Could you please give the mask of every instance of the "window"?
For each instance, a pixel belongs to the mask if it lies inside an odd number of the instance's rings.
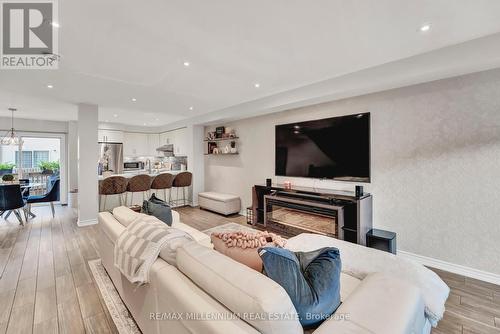
[[[22,151],[22,159],[21,164],[20,164],[22,168],[32,168],[33,164],[32,153],[32,151]],[[15,154],[16,165],[19,167],[19,151],[16,151]]]
[[[41,162],[48,162],[49,160],[49,151],[33,151],[33,167],[38,167],[38,164]]]

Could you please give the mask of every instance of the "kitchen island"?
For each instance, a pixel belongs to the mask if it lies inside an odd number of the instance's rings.
[[[136,171],[128,171],[121,174],[114,174],[106,177],[118,176],[124,177],[128,179],[138,175],[149,175],[152,179],[158,175],[166,173],[176,175],[182,172],[181,170],[161,170],[158,172],[151,172],[144,170],[138,170]],[[167,199],[164,198],[165,190],[151,190],[144,195],[144,198],[148,198],[153,193],[155,193],[157,197],[168,202],[169,195],[172,201],[178,200],[177,191],[172,188],[166,190]],[[143,193],[134,193],[133,198],[131,192],[126,195],[124,194],[121,195],[123,200],[123,205],[129,206],[136,205],[142,206],[143,198]],[[100,207],[98,211],[111,211],[115,207],[120,206],[119,195],[107,195],[106,202],[106,208]],[[191,187],[185,192],[188,199],[186,202],[191,203]],[[98,178],[99,184],[105,177],[99,174]],[[179,198],[183,198],[181,188],[178,193]],[[125,204],[125,196],[127,197],[127,201]]]

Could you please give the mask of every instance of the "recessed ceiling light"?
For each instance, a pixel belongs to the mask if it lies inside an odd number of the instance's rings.
[[[132,98],[131,100],[132,102],[136,102],[138,100],[136,98]]]
[[[429,24],[426,24],[422,25],[419,29],[420,32],[427,32],[431,29],[431,25]]]
[[[300,129],[300,126],[299,125],[294,125],[294,129],[298,129],[296,130]]]
[[[113,114],[113,117],[116,118],[119,116],[117,114]]]
[[[191,64],[187,61],[183,62],[183,64],[185,67],[189,67],[190,65]]]
[[[60,24],[56,22],[52,22],[51,25],[56,28],[59,28],[60,26]]]
[[[148,125],[146,124],[148,123],[143,123],[144,126]]]
[[[50,84],[46,86],[48,87],[46,88],[52,89],[54,86]]]
[[[260,87],[260,83],[255,83],[254,86],[255,88],[259,88]]]
[[[195,107],[191,106],[190,105],[189,110],[193,111],[191,110],[194,110],[194,108]]]

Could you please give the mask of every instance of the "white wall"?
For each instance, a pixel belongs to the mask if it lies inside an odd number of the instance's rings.
[[[371,134],[372,182],[364,187],[374,195],[374,226],[398,232],[398,249],[499,275],[500,232],[500,69],[362,96],[243,120],[224,125],[234,128],[240,138],[239,146],[240,156],[205,156],[205,189],[241,195],[243,207],[251,205],[251,187],[255,184],[263,184],[265,179],[274,175],[274,126],[278,124],[366,112],[371,112]],[[294,183],[322,188],[354,189],[354,184],[339,182],[288,178]]]

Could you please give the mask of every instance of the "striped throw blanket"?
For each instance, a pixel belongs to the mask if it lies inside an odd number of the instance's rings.
[[[132,222],[120,236],[115,244],[114,251],[114,264],[131,283],[135,283],[139,285],[149,283],[149,272],[151,267],[157,258],[162,248],[175,234],[180,232],[179,230],[170,228],[164,223],[154,217],[141,214],[137,219]]]

